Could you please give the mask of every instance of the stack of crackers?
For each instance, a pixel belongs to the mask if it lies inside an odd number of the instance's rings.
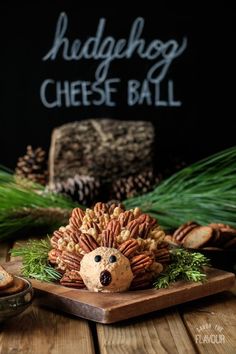
[[[0,265],[0,297],[3,296],[13,295],[14,294],[20,292],[24,289],[25,286],[25,282],[21,279],[10,274]]]
[[[236,249],[236,229],[228,225],[223,224],[219,223],[212,223],[206,226],[202,226],[192,220],[180,226],[172,236],[166,236],[166,241],[176,245],[181,245],[186,248],[192,249],[215,250],[221,250]]]

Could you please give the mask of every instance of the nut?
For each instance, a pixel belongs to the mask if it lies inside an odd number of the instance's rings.
[[[135,252],[138,249],[139,245],[137,241],[133,239],[130,239],[121,244],[118,249],[119,249],[120,252],[123,253],[124,256],[128,258],[132,256]]]
[[[134,219],[134,215],[133,214],[131,211],[126,211],[122,213],[121,213],[118,218],[119,221],[122,227],[126,227],[124,226],[128,225],[128,223]]]
[[[54,231],[53,235],[50,242],[51,242],[52,247],[54,248],[58,248],[58,243],[59,239],[62,239],[63,237],[63,232],[58,230]]]
[[[58,257],[60,257],[62,252],[58,251],[60,250],[52,249],[48,254],[48,258],[49,262],[53,264],[57,264],[58,262]]]
[[[135,220],[138,220],[140,224],[146,222],[151,226],[149,227],[153,227],[155,224],[156,226],[157,220],[151,217],[147,214],[142,214]]]
[[[148,222],[144,222],[140,224],[139,227],[139,236],[142,238],[147,238],[148,235],[151,228],[151,226]]]
[[[130,261],[132,272],[135,274],[140,272],[150,267],[150,266],[153,262],[153,261],[148,255],[144,254],[139,254],[141,255],[134,256]]]
[[[68,270],[70,271],[66,271],[66,272],[63,276],[60,281],[61,285],[66,286],[68,286],[76,288],[85,288],[85,285],[78,271],[74,270]]]
[[[108,213],[108,208],[106,204],[101,202],[99,202],[95,204],[94,208],[94,212],[97,217],[98,217],[106,213]]]
[[[79,242],[80,247],[87,253],[88,253],[99,247],[99,246],[95,239],[90,235],[86,234],[81,236]]]
[[[135,220],[130,221],[126,227],[127,230],[130,231],[130,237],[135,238],[139,237],[139,223],[136,218]]]
[[[68,269],[73,270],[79,270],[80,268],[80,262],[82,258],[82,255],[78,255],[78,254],[66,251],[63,251],[61,257],[60,256],[61,262],[63,262],[65,264],[65,268]]]
[[[85,215],[84,211],[83,210],[79,208],[75,208],[74,210],[73,208],[72,214],[69,220],[69,224],[73,229],[78,230],[82,224],[83,219]]]
[[[148,272],[146,272],[136,275],[131,284],[131,289],[136,290],[145,288],[149,287],[152,280],[152,274]]]
[[[121,230],[121,226],[119,221],[114,219],[110,221],[107,226],[107,230],[111,231],[113,233],[114,237],[116,237],[120,234]]]
[[[105,247],[109,247],[114,248],[116,247],[116,238],[112,231],[110,230],[105,230],[102,232],[101,239],[101,246]]]

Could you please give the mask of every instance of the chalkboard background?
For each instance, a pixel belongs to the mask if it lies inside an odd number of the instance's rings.
[[[216,13],[197,15],[180,15],[176,12],[146,10],[129,12],[125,10],[97,8],[83,9],[75,5],[70,7],[59,4],[30,5],[21,1],[21,7],[0,4],[0,30],[1,36],[0,77],[1,84],[0,107],[0,163],[13,168],[19,155],[23,154],[27,145],[49,147],[52,128],[67,122],[88,118],[105,117],[118,118],[124,120],[150,120],[155,124],[157,138],[156,151],[157,163],[163,164],[174,156],[182,158],[188,162],[194,161],[209,154],[235,144],[234,72],[235,60],[233,45],[235,41],[233,25],[236,19],[231,11],[223,10]],[[117,78],[121,79],[114,97],[115,106],[110,107],[105,104],[98,105],[67,107],[63,103],[61,107],[46,108],[40,97],[40,89],[44,81],[48,79],[71,82],[79,80],[95,81],[94,74],[100,62],[90,59],[67,61],[63,59],[60,51],[55,60],[42,60],[52,47],[58,18],[63,11],[69,20],[65,36],[70,39],[70,43],[78,37],[83,42],[96,33],[100,18],[106,18],[106,23],[103,37],[112,36],[116,39],[128,38],[133,22],[140,16],[145,22],[141,37],[146,39],[146,45],[155,39],[159,39],[164,43],[171,39],[176,41],[179,45],[187,38],[187,47],[180,56],[174,59],[160,85],[160,94],[163,101],[168,99],[168,81],[172,80],[174,88],[174,99],[182,104],[176,107],[148,105],[146,101],[139,105],[129,106],[127,102],[127,83],[131,78],[143,82],[152,63],[135,55],[128,59],[114,60],[110,66],[107,78]],[[53,96],[53,84],[48,92],[51,100]]]

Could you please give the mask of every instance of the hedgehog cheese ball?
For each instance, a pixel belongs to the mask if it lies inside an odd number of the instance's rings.
[[[84,211],[79,208],[73,209],[69,224],[65,227],[61,227],[55,231],[51,239],[52,250],[49,253],[49,261],[63,274],[60,283],[65,286],[77,288],[86,288],[91,291],[100,292],[121,292],[130,289],[142,289],[152,285],[153,280],[162,272],[163,268],[170,260],[170,255],[168,245],[164,240],[165,234],[158,224],[156,220],[144,213],[138,208],[126,211],[120,206],[97,203],[93,209],[87,209]]]

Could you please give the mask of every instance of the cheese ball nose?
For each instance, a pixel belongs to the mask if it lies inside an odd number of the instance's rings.
[[[107,286],[111,283],[112,279],[111,273],[109,271],[105,270],[101,272],[100,275],[100,281],[103,286]]]

